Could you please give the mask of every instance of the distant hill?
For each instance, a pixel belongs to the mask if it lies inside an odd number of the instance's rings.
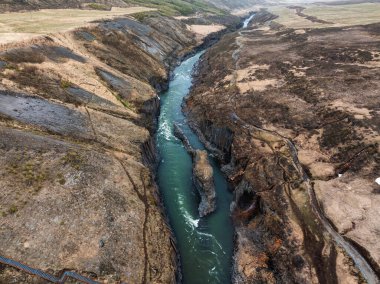
[[[198,0],[124,0],[126,3],[131,4],[150,7],[158,9],[162,14],[170,16],[177,15],[185,15],[185,16],[193,14],[197,12],[207,12],[217,14],[222,14],[226,13],[220,9],[217,5],[213,5],[212,1]]]
[[[0,12],[45,9],[55,9],[78,8],[87,8],[105,10],[109,9],[113,6],[120,7],[124,7],[133,5],[136,6],[146,6],[158,9],[163,15],[187,15],[192,14],[198,11],[215,13],[217,14],[224,13],[219,8],[227,9],[231,6],[225,4],[229,1],[221,0],[212,1],[198,0],[0,0]],[[241,2],[251,1],[249,0],[243,0]]]
[[[129,6],[122,0],[0,0],[0,11],[15,11],[26,10],[47,9],[70,8],[81,8],[87,6],[94,9],[108,9],[112,6],[117,6],[122,7]]]
[[[257,4],[285,4],[290,3],[288,4],[296,3],[300,4],[309,3],[323,4],[338,5],[350,4],[365,3],[379,3],[380,0],[203,0],[206,2],[216,6],[223,9],[235,9],[248,7]]]
[[[217,7],[224,9],[232,9],[243,8],[251,6],[255,4],[265,3],[267,1],[263,0],[237,0],[233,1],[229,0],[203,0],[206,2],[214,5]]]

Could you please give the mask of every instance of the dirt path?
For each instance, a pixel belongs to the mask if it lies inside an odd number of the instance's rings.
[[[310,21],[315,23],[328,24],[334,24],[333,22],[329,22],[324,20],[322,20],[314,16],[310,16],[303,13],[303,12],[305,9],[304,7],[298,6],[290,6],[287,8],[292,9],[294,9],[295,10],[297,15],[306,19]]]

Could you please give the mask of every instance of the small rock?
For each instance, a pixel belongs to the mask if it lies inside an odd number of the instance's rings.
[[[380,184],[380,177],[378,177],[375,181],[379,186]]]

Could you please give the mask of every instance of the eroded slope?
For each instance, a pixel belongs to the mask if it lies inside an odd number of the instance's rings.
[[[0,186],[2,193],[0,200],[0,233],[1,237],[0,254],[56,275],[65,270],[73,270],[97,280],[113,283],[175,283],[177,259],[170,230],[161,211],[160,203],[151,168],[155,162],[155,153],[152,139],[158,108],[157,90],[165,86],[170,67],[194,45],[193,34],[186,29],[186,25],[174,20],[156,15],[145,18],[143,24],[131,18],[122,18],[75,31],[41,37],[26,43],[14,43],[3,47],[0,53],[1,63],[0,118]],[[30,283],[39,280],[8,267],[1,267],[0,282]]]

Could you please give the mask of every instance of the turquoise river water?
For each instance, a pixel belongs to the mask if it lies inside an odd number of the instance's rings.
[[[179,124],[194,148],[199,149],[205,148],[186,123],[186,118],[182,112],[181,105],[192,84],[192,72],[202,53],[202,51],[182,63],[174,72],[174,77],[170,83],[168,91],[160,96],[161,100],[161,111],[159,119],[159,127],[157,135],[157,145],[161,159],[158,171],[158,182],[168,216],[176,238],[181,260],[182,281],[186,284],[223,283],[231,283],[231,275],[233,244],[233,229],[229,213],[229,207],[232,200],[232,195],[228,189],[228,185],[215,160],[209,155],[210,161],[213,167],[217,199],[217,206],[216,211],[206,217],[200,218],[198,212],[199,197],[197,191],[192,183],[192,160],[180,141],[173,134],[173,123],[175,122]]]

